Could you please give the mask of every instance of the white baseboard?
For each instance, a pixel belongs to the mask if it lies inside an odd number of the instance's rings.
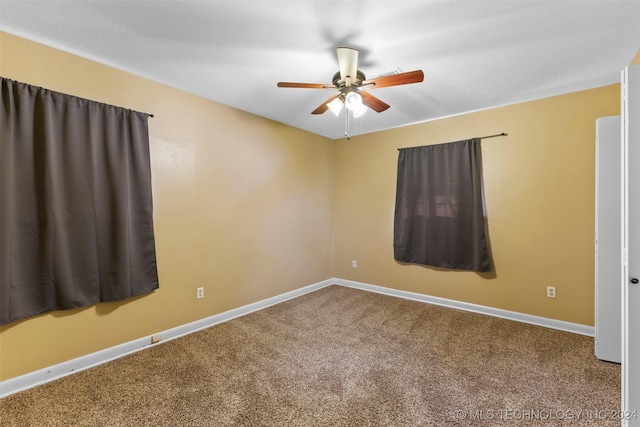
[[[0,382],[0,398],[19,392],[107,362],[158,344],[151,344],[151,335],[134,340],[42,369]],[[159,344],[215,325],[285,301],[322,288],[334,284],[335,280],[325,280],[320,282],[234,309],[167,330],[156,334],[162,338]]]
[[[330,285],[334,284],[411,300],[453,308],[536,325],[589,336],[594,336],[594,327],[520,313],[484,306],[436,297],[369,284],[336,278],[332,278],[263,300],[164,331],[153,335],[160,335],[162,343],[215,325],[320,289]],[[151,335],[140,338],[55,365],[0,382],[0,398],[4,397],[107,362],[158,344],[151,344]]]
[[[453,300],[400,290],[359,282],[341,279],[333,279],[335,283],[340,285],[402,298],[478,313],[501,318],[545,327],[587,336],[595,337],[595,328],[591,326],[553,319],[521,313],[485,306]]]

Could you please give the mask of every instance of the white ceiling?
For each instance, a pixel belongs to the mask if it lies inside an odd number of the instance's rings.
[[[344,112],[339,118],[328,112],[320,116],[309,113],[335,93],[329,90],[276,88],[277,81],[329,83],[337,68],[335,48],[342,45],[359,49],[359,67],[370,79],[393,71],[423,69],[426,78],[422,83],[377,89],[371,93],[392,106],[381,114],[370,110],[363,116],[350,121],[350,135],[358,135],[462,113],[620,82],[620,71],[631,62],[640,47],[640,1],[328,1],[324,0],[202,1],[0,1],[0,29],[4,31],[101,62],[204,97],[232,107],[334,139],[342,138],[345,130]]]

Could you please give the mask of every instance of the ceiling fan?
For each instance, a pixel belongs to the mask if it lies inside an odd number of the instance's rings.
[[[337,116],[340,112],[343,105],[357,117],[363,114],[369,108],[379,113],[388,109],[389,105],[365,91],[361,88],[373,89],[422,82],[424,78],[423,72],[419,70],[388,75],[371,79],[367,79],[362,71],[357,69],[358,61],[358,50],[347,47],[340,47],[336,48],[339,70],[332,78],[332,84],[281,82],[277,83],[277,87],[292,88],[325,89],[337,90],[339,92],[327,100],[310,113],[313,114],[322,114],[329,109]]]

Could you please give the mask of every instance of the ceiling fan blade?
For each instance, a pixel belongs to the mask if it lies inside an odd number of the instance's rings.
[[[351,82],[355,82],[357,77],[358,52],[356,49],[345,47],[338,47],[336,50],[337,54],[337,58],[339,66],[340,76],[341,80],[346,82],[346,78],[349,77],[351,78]]]
[[[368,93],[363,91],[358,92],[362,97],[362,103],[368,107],[379,113],[380,112],[384,111],[390,107],[389,105],[377,98]]]
[[[291,88],[304,88],[317,89],[332,88],[336,88],[332,85],[325,84],[307,83],[284,82],[278,82],[276,87]]]
[[[337,94],[328,99],[322,104],[315,109],[311,114],[322,114],[328,110],[329,108],[327,104],[328,104],[341,95]]]
[[[368,89],[370,89],[401,85],[422,82],[424,79],[424,74],[422,70],[412,71],[403,73],[390,75],[377,78],[370,79],[363,81],[361,86],[374,85]]]

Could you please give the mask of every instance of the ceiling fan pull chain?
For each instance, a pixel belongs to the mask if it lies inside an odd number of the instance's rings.
[[[349,128],[349,110],[345,109],[345,134],[344,134],[348,141],[349,139],[350,141]]]

